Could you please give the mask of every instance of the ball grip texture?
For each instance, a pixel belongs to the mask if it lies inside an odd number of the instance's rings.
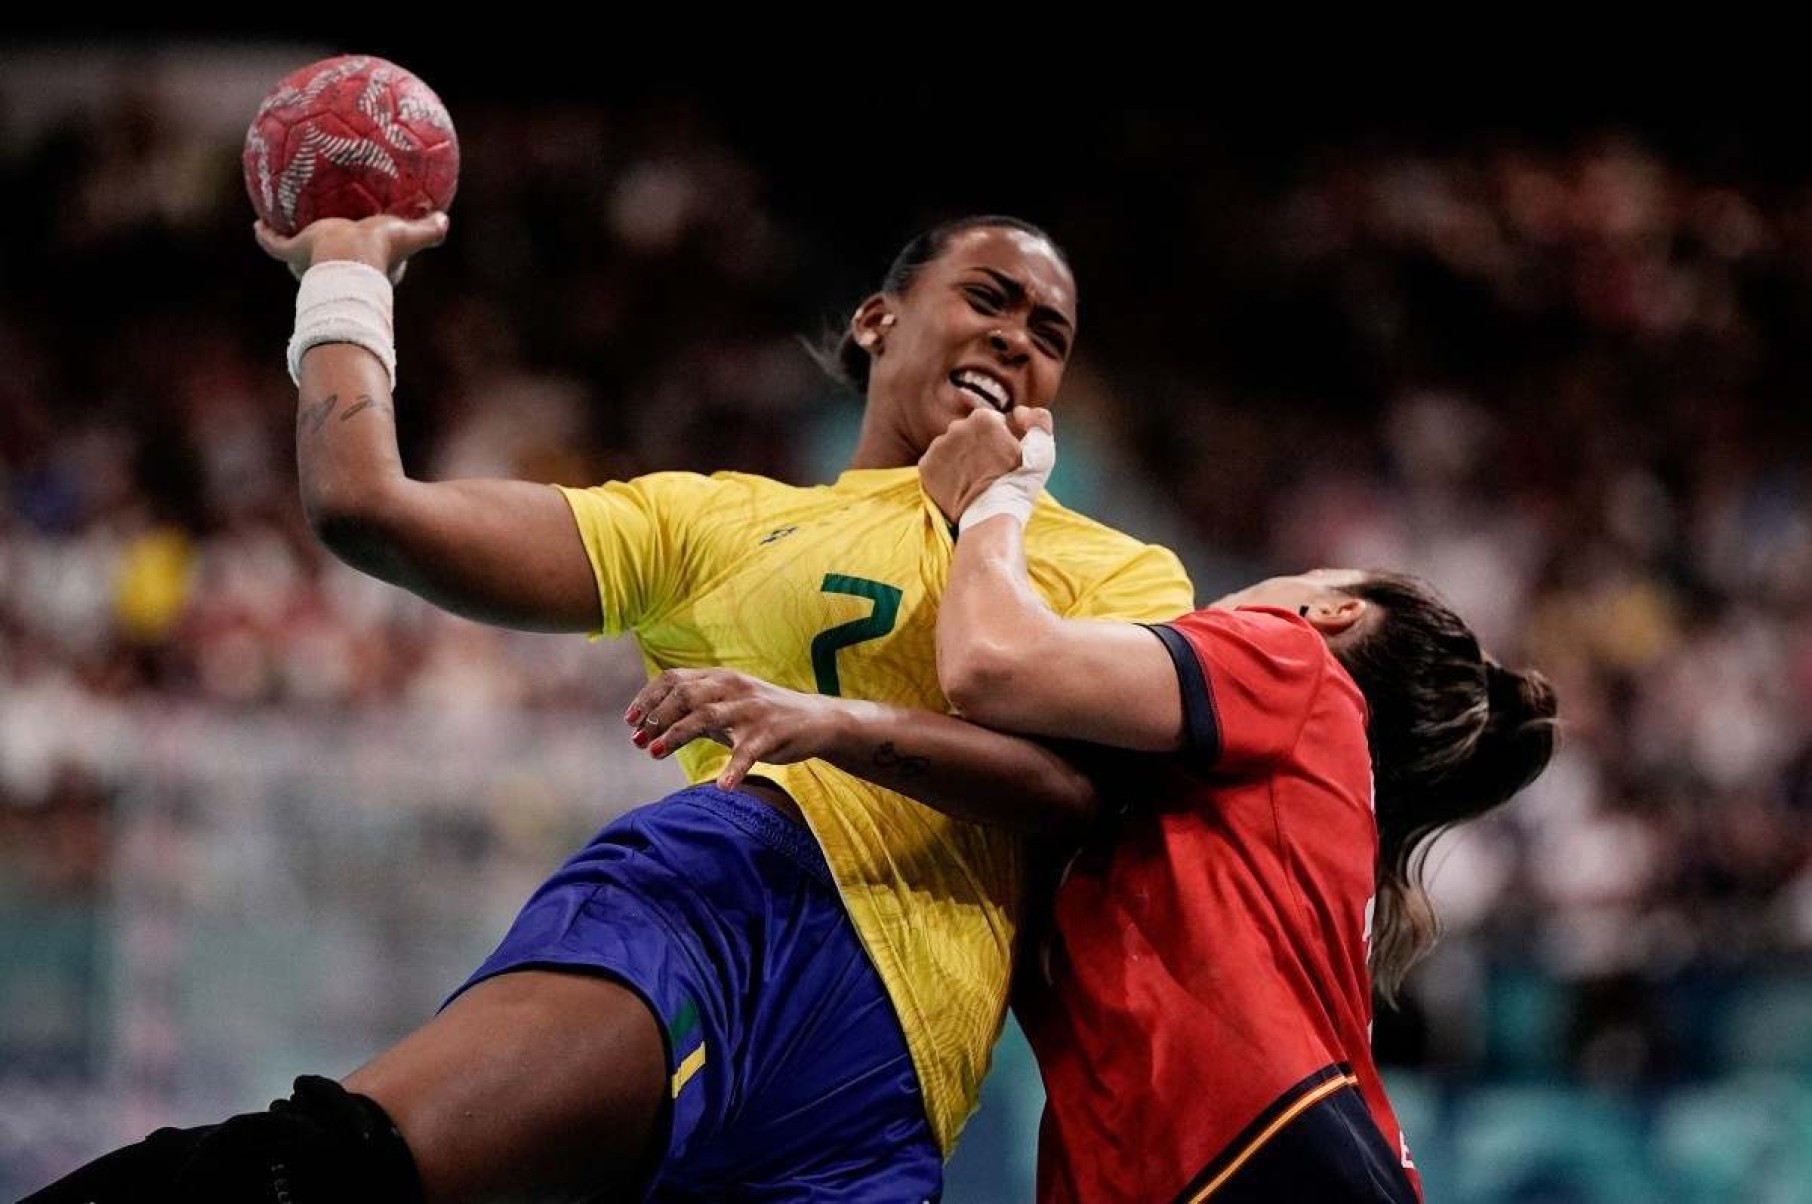
[[[457,185],[460,149],[452,121],[440,98],[414,74],[380,57],[349,55],[320,60],[284,77],[263,100],[248,129],[242,159],[247,192],[258,215],[279,234],[288,235],[326,216],[355,219],[386,213],[414,219],[450,207]]]

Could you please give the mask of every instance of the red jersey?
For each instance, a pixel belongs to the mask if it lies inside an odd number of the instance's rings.
[[[1249,1198],[1417,1200],[1420,1184],[1370,1054],[1371,993],[1367,957],[1377,846],[1364,697],[1312,626],[1292,613],[1266,608],[1198,611],[1152,629],[1170,650],[1183,689],[1188,748],[1162,765],[1154,788],[1073,861],[1056,896],[1049,988],[1021,1001],[1021,1017],[1048,1091],[1037,1172],[1039,1201],[1088,1203]],[[1329,1157],[1379,1194],[1327,1187]],[[1315,1191],[1296,1177],[1314,1170]]]

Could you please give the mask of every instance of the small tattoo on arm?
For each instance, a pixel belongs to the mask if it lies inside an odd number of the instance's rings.
[[[881,743],[872,756],[873,764],[879,768],[896,770],[901,777],[908,778],[917,777],[929,769],[931,763],[928,757],[899,753],[892,741]]]
[[[310,433],[318,433],[339,402],[337,394],[330,394],[319,402],[303,405],[299,413],[298,425],[309,427]]]
[[[339,416],[341,422],[347,421],[355,415],[367,409],[372,409],[384,413],[392,412],[390,406],[367,395],[361,395],[356,402]]]

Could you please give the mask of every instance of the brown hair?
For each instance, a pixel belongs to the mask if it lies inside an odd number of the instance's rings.
[[[1385,1000],[1392,1002],[1408,969],[1431,947],[1439,925],[1423,885],[1424,862],[1435,837],[1452,825],[1497,807],[1531,782],[1546,767],[1555,746],[1557,702],[1552,686],[1539,672],[1508,670],[1484,652],[1472,631],[1425,583],[1402,574],[1374,573],[1343,591],[1376,607],[1376,619],[1333,651],[1363,692],[1370,710],[1368,737],[1374,769],[1376,815],[1380,839],[1370,958],[1373,980]]]

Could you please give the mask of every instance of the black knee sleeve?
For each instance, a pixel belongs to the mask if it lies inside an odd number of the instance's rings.
[[[215,1125],[191,1129],[166,1128],[157,1130],[143,1140],[102,1156],[27,1198],[20,1204],[101,1204],[161,1198],[161,1193],[170,1191],[199,1144],[221,1126]]]
[[[128,1201],[176,1200],[215,1204],[420,1204],[420,1191],[413,1160],[399,1132],[378,1103],[323,1077],[298,1077],[291,1098],[274,1102],[266,1112],[242,1114],[218,1125],[186,1130],[162,1129],[140,1142],[104,1156],[29,1198],[21,1204],[124,1204]]]

